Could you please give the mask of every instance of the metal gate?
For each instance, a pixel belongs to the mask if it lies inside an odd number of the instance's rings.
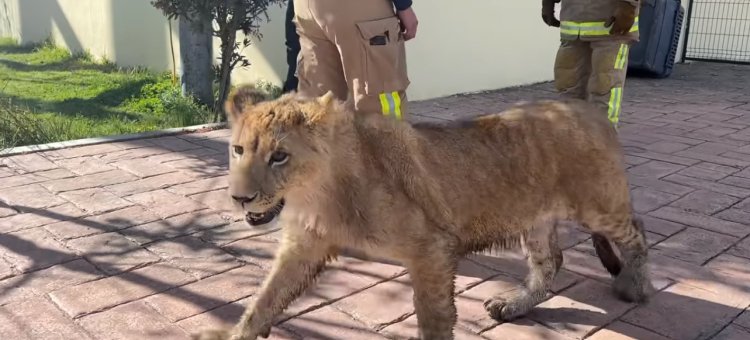
[[[711,61],[744,64],[750,64],[750,0],[691,0],[687,10],[686,37],[683,52],[684,59],[688,60]]]

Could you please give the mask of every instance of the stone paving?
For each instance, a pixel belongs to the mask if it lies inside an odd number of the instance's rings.
[[[227,130],[95,145],[0,158],[0,339],[187,339],[189,333],[202,328],[232,325],[256,292],[272,262],[278,241],[276,229],[255,230],[235,220],[227,200]],[[750,144],[750,67],[696,63],[679,65],[671,78],[660,80],[630,78],[626,88],[621,138],[626,150],[635,208],[645,220],[651,250],[650,265],[659,291],[647,305],[637,306],[616,300],[609,291],[610,279],[594,256],[589,235],[572,227],[564,232],[565,264],[549,298],[521,320],[500,324],[489,318],[481,304],[484,297],[510,289],[525,276],[526,268],[519,252],[475,254],[462,262],[457,279],[459,320],[456,330],[457,339],[750,339]],[[340,258],[320,278],[316,286],[290,307],[274,328],[272,339],[378,339],[416,336],[416,322],[408,273],[396,265]],[[452,119],[501,110],[517,100],[554,97],[550,83],[413,103],[414,120]]]

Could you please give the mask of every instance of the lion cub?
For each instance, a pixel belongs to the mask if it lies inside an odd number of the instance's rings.
[[[308,288],[325,264],[346,247],[371,256],[389,258],[406,265],[413,282],[415,307],[421,339],[452,339],[456,315],[454,281],[458,261],[466,254],[495,246],[523,245],[528,254],[529,273],[524,285],[512,293],[487,298],[484,305],[491,316],[499,320],[511,320],[528,312],[544,299],[563,261],[554,223],[560,220],[574,220],[590,230],[600,260],[614,277],[613,292],[625,301],[645,302],[650,284],[646,268],[647,248],[643,227],[633,214],[619,142],[605,115],[583,102],[543,101],[519,105],[504,112],[454,124],[409,124],[378,115],[355,115],[329,93],[318,98],[305,98],[292,93],[270,101],[250,87],[238,88],[225,104],[231,126],[229,189],[237,207],[241,207],[252,225],[265,224],[278,215],[284,236],[272,270],[257,297],[232,330],[206,331],[195,335],[195,339],[251,339],[267,337],[275,317]],[[613,252],[610,241],[619,248],[621,259]]]

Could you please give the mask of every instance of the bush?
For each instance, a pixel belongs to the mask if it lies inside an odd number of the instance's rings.
[[[163,123],[172,126],[186,126],[202,124],[209,122],[211,118],[209,110],[196,102],[193,97],[186,97],[182,95],[180,87],[173,86],[161,94],[160,98],[164,108]]]
[[[25,145],[44,144],[59,140],[64,140],[67,133],[70,129],[70,124],[63,121],[54,122],[35,115],[28,109],[13,105],[11,99],[3,99],[0,105],[0,150],[21,145]]]
[[[163,114],[166,112],[164,104],[161,98],[161,94],[168,92],[173,86],[168,74],[166,75],[162,75],[153,82],[149,82],[142,86],[139,93],[132,96],[123,103],[123,107],[128,111],[143,113],[150,113]]]
[[[282,88],[267,81],[263,80],[256,81],[256,88],[266,93],[270,98],[274,99],[279,98],[282,94],[283,90]]]
[[[185,126],[203,124],[210,121],[210,114],[208,109],[200,105],[191,97],[183,97],[179,85],[173,84],[169,72],[159,76],[155,82],[146,84],[141,88],[140,93],[127,100],[124,104],[125,110],[149,114],[155,121],[156,125],[165,126]]]

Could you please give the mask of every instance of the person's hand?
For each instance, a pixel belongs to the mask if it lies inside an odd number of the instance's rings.
[[[605,23],[605,27],[609,27],[611,24],[610,34],[617,35],[623,35],[628,33],[634,23],[636,7],[629,3],[624,1],[619,1],[617,7],[613,16]]]
[[[555,7],[555,0],[542,0],[542,18],[545,23],[549,26],[556,27],[560,27],[560,21],[556,18],[554,13]]]
[[[416,36],[418,21],[416,15],[411,7],[404,10],[398,11],[397,15],[400,21],[402,31],[405,41],[412,39]]]

